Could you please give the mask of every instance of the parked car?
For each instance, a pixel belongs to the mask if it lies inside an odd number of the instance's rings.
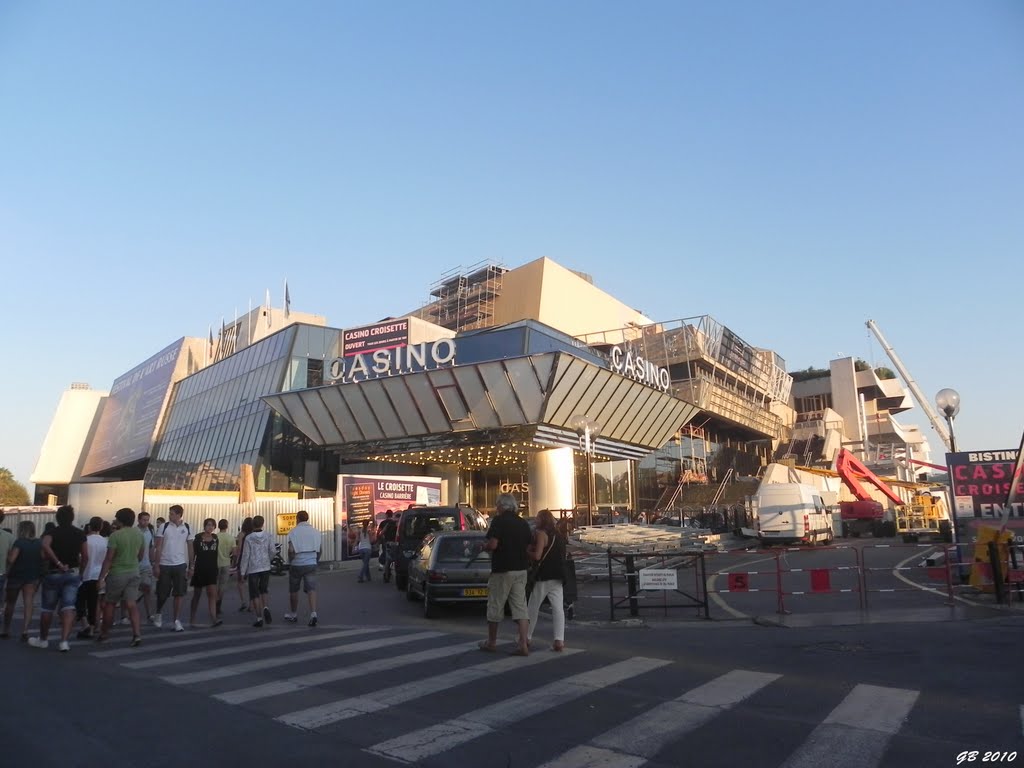
[[[478,511],[467,505],[456,506],[414,506],[403,511],[399,519],[398,534],[394,559],[396,588],[401,591],[405,591],[408,583],[408,567],[410,559],[416,555],[424,539],[428,534],[446,531],[486,531],[488,526],[487,519]]]
[[[421,600],[426,618],[433,618],[436,614],[438,604],[473,603],[486,603],[488,594],[487,584],[491,571],[491,555],[484,547],[487,532],[479,530],[473,531],[464,530],[441,532],[427,535],[417,553],[408,563],[407,597],[410,601]]]

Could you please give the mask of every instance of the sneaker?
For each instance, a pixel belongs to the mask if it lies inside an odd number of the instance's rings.
[[[159,613],[154,615],[149,618],[154,627],[158,628],[158,629],[162,627],[162,617]]]
[[[180,621],[181,620],[175,620],[174,625],[174,632],[183,632],[185,631],[184,627]]]
[[[70,646],[67,640],[61,640],[58,647],[60,652],[66,652],[70,651]]]
[[[126,626],[130,625],[130,620],[128,617],[124,617],[120,620],[119,624],[122,626]]]
[[[142,638],[139,636],[133,636],[133,637],[130,643],[130,647],[138,647],[142,642]]]
[[[285,613],[283,618],[287,622],[293,623],[297,623],[297,614],[291,613]]]
[[[264,626],[264,622],[262,618],[259,619],[258,619],[253,623],[253,627],[259,628]]]
[[[311,614],[308,624],[308,626],[313,627],[317,626],[318,621],[318,617],[315,612]]]
[[[34,637],[29,637],[27,641],[30,646],[36,648],[44,649],[48,648],[48,641],[41,639],[37,637],[33,636]]]
[[[263,618],[267,624],[272,624],[272,616],[269,607],[263,607]]]

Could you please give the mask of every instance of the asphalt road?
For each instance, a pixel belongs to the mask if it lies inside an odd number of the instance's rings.
[[[430,621],[389,584],[358,584],[348,571],[325,574],[321,580],[321,623],[316,629],[281,622],[285,579],[271,582],[276,622],[260,631],[251,627],[245,614],[226,612],[227,626],[180,633],[148,629],[142,648],[129,649],[123,632],[105,646],[78,641],[69,654],[37,650],[8,639],[0,644],[3,684],[0,742],[4,765],[69,766],[273,765],[278,764],[467,766],[843,766],[900,768],[951,765],[981,762],[985,752],[1021,753],[1003,765],[1024,765],[1024,664],[1020,652],[1024,613],[1010,611],[972,620],[862,623],[832,627],[826,614],[818,614],[823,626],[764,625],[745,620],[623,622],[584,621],[569,623],[566,653],[538,649],[525,659],[510,655],[511,623],[502,627],[503,652],[488,655],[472,647],[485,629],[482,609],[462,606]],[[550,638],[550,624],[543,620],[536,639]]]

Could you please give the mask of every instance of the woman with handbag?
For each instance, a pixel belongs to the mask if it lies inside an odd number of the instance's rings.
[[[565,539],[559,535],[552,513],[548,510],[543,510],[538,513],[533,542],[529,549],[529,554],[534,563],[532,568],[533,584],[528,603],[528,615],[529,621],[528,642],[532,640],[539,616],[540,608],[545,599],[549,600],[552,609],[553,641],[552,650],[562,652],[564,645],[565,617],[563,607],[563,594],[564,562],[566,555]]]

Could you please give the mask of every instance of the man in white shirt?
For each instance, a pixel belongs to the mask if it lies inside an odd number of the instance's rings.
[[[193,559],[193,536],[187,523],[183,522],[183,508],[179,505],[172,505],[169,510],[170,520],[156,532],[157,540],[153,573],[157,580],[157,596],[156,613],[153,622],[156,627],[162,627],[162,608],[169,595],[173,592],[174,600],[173,604],[174,632],[183,632],[184,628],[179,618],[182,599],[186,595]]]
[[[298,592],[301,584],[307,596],[310,610],[309,627],[315,627],[318,622],[316,591],[317,587],[316,572],[321,550],[322,534],[310,524],[308,512],[302,510],[297,513],[297,525],[288,533],[288,548],[290,565],[289,574],[289,590],[290,612],[285,614],[285,621],[293,623],[297,622]]]

